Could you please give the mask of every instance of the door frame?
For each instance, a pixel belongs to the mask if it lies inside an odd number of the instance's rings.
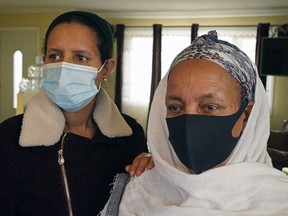
[[[15,26],[17,27],[0,27],[0,32],[10,32],[14,33],[21,32],[30,32],[35,33],[36,41],[35,40],[36,53],[37,55],[40,51],[41,53],[40,46],[40,27],[26,26],[28,27],[19,27]],[[23,68],[23,79],[25,76],[25,68]],[[3,91],[4,91],[0,85],[0,92]],[[0,112],[2,112],[1,106],[0,108]],[[2,47],[1,43],[0,45],[0,49]],[[15,109],[15,116],[16,114],[16,110],[18,109]],[[0,93],[3,94],[3,93],[4,92]],[[1,55],[0,57],[1,59]]]
[[[36,45],[37,51],[40,51],[40,27],[34,27],[28,26],[26,27],[0,27],[0,32],[11,31],[9,32],[25,31],[32,31],[36,32],[36,43],[37,43]]]

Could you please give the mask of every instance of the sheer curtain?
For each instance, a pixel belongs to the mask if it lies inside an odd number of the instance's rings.
[[[177,54],[190,44],[191,38],[191,27],[189,26],[187,27],[163,27],[162,34],[162,77],[164,77],[170,66],[170,65]]]
[[[122,112],[128,114],[136,119],[141,124],[144,129],[146,129],[149,103],[150,97],[151,78],[152,68],[152,57],[153,35],[153,28],[152,27],[126,27],[124,34],[123,74],[122,99]],[[191,31],[190,27],[163,27],[162,32],[162,50],[161,54],[162,68],[161,67],[162,77],[165,75],[174,57],[184,48],[190,44],[190,37]]]
[[[222,26],[224,27],[203,27],[199,26],[198,35],[206,34],[211,30],[216,30],[218,34],[218,39],[223,40],[225,40],[235,45],[245,52],[254,63],[255,61],[256,40],[257,32],[257,26],[250,26],[228,27]]]
[[[134,117],[142,126],[146,130],[148,110],[150,95],[152,64],[153,29],[152,25],[151,27],[126,27],[124,34],[123,74],[122,101],[122,112]],[[246,53],[250,57],[252,61],[255,61],[257,26],[221,27],[218,26],[212,27],[199,26],[198,35],[206,34],[210,30],[216,30],[218,33],[218,38],[233,43]],[[162,27],[162,40],[161,65],[162,77],[166,74],[173,59],[179,52],[190,44],[191,38],[191,26],[184,27]],[[267,81],[267,92],[271,102],[273,99],[273,81],[268,78]]]
[[[124,42],[123,65],[123,74],[122,97],[122,112],[127,114],[135,118],[142,126],[145,130],[146,125],[150,95],[151,72],[152,66],[152,53],[153,31],[152,26],[150,27],[126,27],[124,34]]]

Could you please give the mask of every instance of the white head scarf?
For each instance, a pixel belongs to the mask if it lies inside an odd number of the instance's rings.
[[[258,77],[259,86],[258,94],[260,92],[264,93],[259,98],[256,104],[265,104],[259,106],[257,111],[257,105],[253,110],[249,119],[250,125],[248,122],[247,127],[237,145],[236,150],[228,162],[228,164],[233,163],[237,163],[245,161],[263,162],[267,164],[271,165],[271,160],[266,150],[267,141],[269,134],[270,118],[268,100],[263,85],[257,75],[257,71],[256,67],[246,54],[237,47],[225,41],[218,40],[216,31],[210,31],[208,35],[204,35],[196,39],[193,43],[178,54],[175,58],[165,78],[162,80],[164,89],[159,99],[154,99],[155,107],[151,108],[148,130],[149,144],[156,135],[149,135],[155,131],[154,127],[156,124],[157,118],[153,117],[154,113],[162,107],[164,108],[154,116],[159,116],[160,112],[164,120],[161,124],[165,125],[166,111],[165,100],[167,84],[167,80],[170,72],[176,65],[185,60],[194,59],[203,59],[212,61],[222,67],[240,83],[244,91],[243,98],[249,101],[254,100],[256,84],[256,80]],[[255,113],[261,112],[261,122],[256,127]],[[183,167],[180,169],[187,169],[178,161],[176,156],[173,156],[174,162],[178,167]],[[257,142],[252,145],[242,145],[241,143],[251,142],[251,138]],[[169,137],[168,130],[165,128],[165,138]],[[256,134],[254,130],[262,130]],[[171,149],[172,156],[174,154],[173,148]],[[244,134],[247,134],[247,141]],[[150,145],[152,150],[154,145]],[[161,104],[157,102],[161,100]],[[159,86],[159,92],[160,90],[161,86]],[[262,145],[258,146],[260,142]],[[170,144],[168,146],[172,148]]]
[[[148,129],[148,143],[150,147],[155,164],[155,169],[146,172],[139,177],[131,179],[123,196],[119,215],[163,215],[167,216],[206,215],[243,215],[248,216],[255,215],[259,216],[270,215],[288,215],[288,177],[278,170],[274,169],[271,164],[271,160],[267,152],[266,147],[269,134],[269,123],[270,119],[268,102],[265,90],[257,74],[255,72],[255,82],[252,80],[246,89],[245,97],[250,99],[254,98],[255,102],[245,128],[233,152],[232,156],[226,165],[208,170],[198,175],[190,174],[187,169],[178,159],[168,139],[169,135],[166,123],[166,114],[165,97],[166,95],[168,72],[165,77],[161,80],[155,93],[149,118]],[[181,52],[175,59],[178,63],[179,55],[184,55]],[[188,47],[195,46],[197,40]],[[249,85],[254,85],[254,89]]]

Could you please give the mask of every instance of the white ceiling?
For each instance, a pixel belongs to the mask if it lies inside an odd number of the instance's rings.
[[[173,18],[177,17],[181,18],[185,17],[189,18],[194,17],[220,17],[243,16],[259,16],[282,15],[288,15],[288,0],[0,0],[0,13],[25,12],[59,12],[74,9],[93,11],[104,17],[119,18]]]

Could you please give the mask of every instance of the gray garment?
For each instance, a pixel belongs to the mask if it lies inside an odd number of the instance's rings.
[[[109,200],[107,204],[107,210],[105,215],[108,216],[117,216],[119,212],[119,206],[121,202],[122,197],[125,190],[126,186],[130,179],[130,176],[126,173],[119,173],[121,174],[117,174],[114,181],[114,186]]]

